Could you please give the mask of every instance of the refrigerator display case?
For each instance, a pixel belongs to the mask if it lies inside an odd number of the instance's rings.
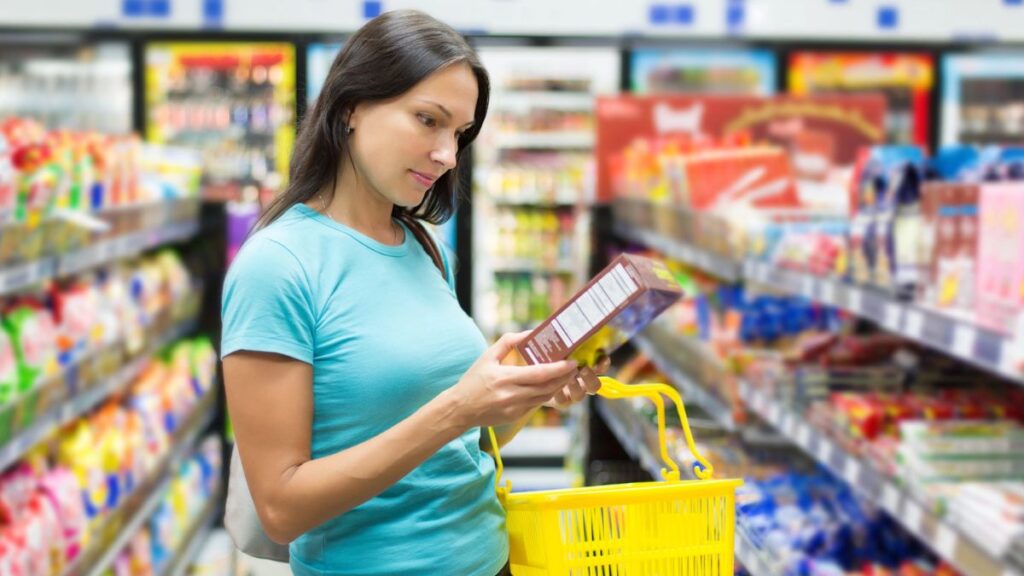
[[[885,97],[887,106],[886,121],[887,142],[894,144],[913,144],[926,148],[930,147],[932,93],[935,87],[935,65],[931,55],[919,53],[878,52],[862,53],[832,52],[808,52],[793,53],[789,59],[788,82],[790,93],[796,95],[832,93],[882,93]]]
[[[478,51],[491,76],[492,87],[490,116],[474,150],[473,241],[473,317],[488,338],[497,338],[500,334],[536,326],[584,283],[589,264],[590,210],[593,200],[594,103],[596,95],[616,93],[619,85],[619,53],[613,49],[589,48],[538,48],[484,47]]]
[[[941,143],[945,145],[960,144],[993,145],[1020,144],[1024,141],[1024,53],[998,53],[952,54],[944,56],[943,65],[942,110],[942,132]]]
[[[307,63],[306,72],[306,98],[308,106],[312,104],[318,96],[335,57],[343,45],[341,42],[330,42],[328,43],[316,43],[308,45],[306,56]]]
[[[72,36],[60,41],[44,44],[22,40],[17,36],[0,39],[0,117],[30,118],[52,128],[126,135],[132,130],[132,67],[131,52],[127,43],[110,41],[90,42]]]
[[[146,136],[149,141],[188,147],[201,151],[204,160],[203,175],[204,196],[210,199],[251,199],[254,194],[265,199],[281,189],[287,178],[289,160],[294,140],[295,96],[295,47],[287,43],[218,43],[162,42],[147,44],[145,51],[146,73],[145,78]]]
[[[632,52],[630,85],[632,92],[642,94],[675,93],[748,95],[771,95],[775,93],[776,75],[776,59],[773,52],[762,50],[722,49],[642,49]]]

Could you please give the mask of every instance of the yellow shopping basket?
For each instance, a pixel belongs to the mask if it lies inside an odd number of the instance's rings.
[[[493,428],[489,432],[496,459],[498,494],[506,510],[510,545],[510,563],[513,576],[732,576],[735,520],[735,491],[742,480],[711,480],[713,468],[696,450],[681,399],[675,389],[663,384],[626,385],[610,378],[601,378],[602,386],[598,394],[609,399],[644,396],[656,404],[661,457],[669,468],[662,468],[663,481],[601,486],[528,493],[511,493],[510,483],[501,484],[503,466]],[[678,409],[688,447],[700,464],[695,471],[700,480],[681,481],[678,467],[668,454],[665,436],[665,415],[662,394],[671,398]]]

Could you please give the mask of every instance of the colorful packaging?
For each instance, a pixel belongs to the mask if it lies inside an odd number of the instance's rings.
[[[680,298],[682,293],[670,270],[662,262],[634,255],[620,255],[552,316],[538,327],[516,347],[521,358],[530,364],[544,363],[573,358],[585,366],[594,366],[601,358],[609,355]]]
[[[972,309],[974,300],[976,263],[979,233],[978,216],[979,185],[970,183],[928,182],[923,185],[922,207],[923,229],[921,235],[921,251],[929,263],[928,282],[923,283],[921,292],[923,301],[943,308]]]
[[[976,287],[977,299],[976,304],[979,322],[1006,335],[1013,335],[1018,315],[1024,307],[1024,182],[986,184],[981,187],[980,214],[980,235],[978,253],[978,271]]]

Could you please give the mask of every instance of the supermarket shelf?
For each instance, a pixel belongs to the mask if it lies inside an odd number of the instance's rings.
[[[571,440],[571,433],[566,427],[558,426],[556,427],[526,427],[521,430],[510,443],[500,450],[503,458],[564,458],[569,451]]]
[[[52,258],[47,258],[36,261],[24,263],[6,267],[0,270],[0,295],[7,295],[38,284],[55,276],[57,268],[57,261]]]
[[[575,207],[581,200],[575,197],[530,197],[508,198],[493,195],[488,197],[495,205],[502,206],[525,207],[551,209]]]
[[[637,461],[650,476],[653,480],[662,480],[662,468],[665,464],[651,452],[644,437],[646,424],[641,421],[639,417],[630,418],[623,415],[623,411],[619,408],[612,407],[610,402],[602,398],[597,398],[597,412],[599,413],[619,443],[630,457]],[[623,406],[628,406],[624,403],[617,403]]]
[[[737,429],[732,410],[722,401],[692,379],[687,372],[672,360],[672,354],[658,345],[652,335],[658,328],[648,328],[646,331],[635,336],[633,342],[640,351],[650,358],[660,371],[670,378],[672,385],[679,389],[683,396],[684,402],[692,401],[703,408],[718,424],[727,430],[732,431]]]
[[[830,278],[822,278],[801,272],[782,270],[761,262],[749,261],[744,266],[744,275],[749,279],[840,308],[867,319],[888,330],[953,356],[983,369],[1003,375],[1019,383],[1024,383],[1024,376],[1016,368],[1024,351],[1024,344],[977,325],[970,319],[958,318],[920,306],[899,301],[880,291],[856,286]]]
[[[639,229],[626,225],[617,221],[614,225],[615,233],[622,238],[647,246],[672,258],[703,270],[725,280],[733,282],[741,280],[743,269],[741,264],[735,261],[678,241],[671,240],[651,231]]]
[[[742,278],[840,308],[874,322],[884,328],[976,366],[1023,384],[1024,380],[1020,367],[1024,360],[1024,343],[979,326],[969,318],[959,318],[920,306],[900,301],[878,290],[857,286],[836,279],[817,277],[807,273],[781,269],[759,261],[733,262],[731,267],[722,259],[647,230],[641,230],[618,223],[615,232],[626,239],[644,244],[669,256],[685,261],[721,278],[732,281]],[[686,258],[686,254],[699,257]],[[738,270],[734,275],[732,267]]]
[[[661,478],[661,464],[652,454],[645,440],[647,435],[645,427],[654,427],[638,418],[631,418],[623,415],[623,411],[611,406],[611,402],[598,397],[597,410],[627,453],[641,464],[642,468],[656,480]],[[774,576],[780,571],[771,567],[771,562],[764,559],[759,549],[749,537],[742,525],[742,517],[737,517],[736,533],[734,547],[736,559],[754,576]],[[618,405],[626,405],[619,401]]]
[[[494,141],[495,147],[501,149],[589,149],[593,147],[595,140],[593,132],[534,132],[508,133],[497,136]]]
[[[217,489],[210,497],[203,511],[193,523],[177,554],[172,561],[167,564],[165,569],[160,572],[161,576],[184,576],[188,570],[195,561],[207,540],[216,519],[220,514],[223,495],[222,490]]]
[[[496,273],[521,273],[562,274],[572,274],[576,272],[578,267],[572,262],[558,262],[551,264],[545,263],[532,259],[519,259],[505,258],[503,259],[494,259],[491,268]]]
[[[198,234],[199,226],[197,220],[154,230],[127,235],[102,241],[92,246],[61,256],[44,258],[39,260],[0,268],[0,296],[17,292],[54,278],[71,275],[125,258],[136,256],[161,245],[184,241]]]
[[[5,469],[20,459],[23,455],[57,430],[87,413],[112,395],[128,386],[142,372],[153,353],[193,332],[197,324],[197,320],[193,319],[175,326],[149,345],[145,352],[122,368],[110,378],[55,406],[45,413],[39,416],[31,426],[20,432],[0,449],[0,470]],[[77,367],[71,367],[68,372],[74,372]]]
[[[794,443],[829,469],[838,477],[844,479],[863,498],[885,509],[907,529],[927,544],[941,557],[969,576],[1020,576],[1021,573],[1005,567],[1002,559],[993,557],[967,533],[931,513],[912,489],[903,489],[871,464],[847,452],[819,430],[807,423],[805,417],[770,398],[744,381],[740,386],[741,397],[752,410],[775,427]]]
[[[576,485],[577,477],[571,472],[563,468],[545,468],[541,467],[535,468],[507,467],[503,473],[503,477],[511,483],[513,492],[525,492],[571,488]]]
[[[106,240],[58,259],[56,275],[61,276],[73,275],[88,269],[135,256],[159,246],[184,241],[198,234],[199,222],[193,221],[157,229],[130,234]]]
[[[969,536],[954,526],[931,514],[912,490],[904,490],[873,465],[846,451],[819,430],[808,423],[803,415],[772,399],[747,382],[741,381],[739,387],[741,399],[747,407],[775,428],[787,439],[832,471],[836,476],[845,480],[862,498],[887,510],[912,533],[928,544],[941,557],[969,576],[1021,576],[1004,568],[1001,559],[994,558]],[[686,373],[683,366],[672,366],[670,357],[662,356],[662,362],[671,365],[664,371],[672,377]]]
[[[592,112],[595,105],[596,97],[590,93],[574,92],[564,93],[540,91],[532,92],[506,92],[495,98],[493,111],[523,111],[531,109],[544,109],[575,112]]]
[[[201,434],[209,427],[215,416],[213,408],[216,402],[216,394],[209,393],[196,407],[186,423],[174,435],[171,453],[163,459],[146,480],[103,524],[98,531],[101,536],[87,549],[63,572],[63,576],[100,576],[108,570],[120,552],[159,506],[171,484],[171,474],[191,453]]]

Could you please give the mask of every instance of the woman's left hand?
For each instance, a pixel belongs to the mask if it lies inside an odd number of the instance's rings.
[[[580,370],[576,379],[571,383],[565,386],[552,397],[544,406],[562,409],[566,408],[585,399],[587,395],[594,394],[599,390],[600,384],[597,380],[597,376],[606,373],[610,367],[610,357],[605,357],[593,367],[585,367]]]

